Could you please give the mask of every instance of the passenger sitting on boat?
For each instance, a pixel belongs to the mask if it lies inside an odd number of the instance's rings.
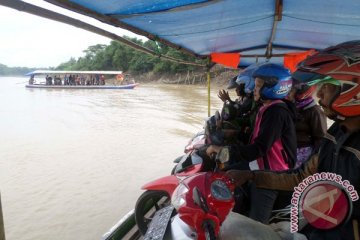
[[[95,85],[99,85],[100,81],[100,77],[97,73],[95,76]]]
[[[124,83],[124,75],[123,74],[120,74],[116,75],[116,80],[118,85],[123,85]],[[125,81],[126,83],[126,80]]]
[[[75,85],[80,85],[80,77],[81,76],[77,75],[75,77]]]
[[[326,116],[321,109],[319,105],[318,106],[312,96],[316,89],[316,86],[309,86],[305,84],[302,84],[297,80],[293,78],[293,85],[291,90],[287,98],[288,99],[296,104],[297,113],[295,127],[296,125],[297,147],[297,161],[295,167],[298,167],[305,161],[315,152],[317,152],[321,141],[326,132],[327,128]]]
[[[70,85],[76,85],[75,80],[75,75],[70,75],[69,79]]]
[[[55,75],[54,78],[54,85],[61,85],[62,83],[61,78],[60,77]]]
[[[81,75],[80,78],[80,83],[81,85],[85,85],[85,83],[86,79],[84,75]]]
[[[246,145],[234,145],[230,146],[231,152],[231,158],[239,162],[250,162],[249,167],[251,170],[262,169],[283,171],[293,167],[296,161],[296,143],[295,120],[295,107],[291,102],[284,100],[291,88],[292,82],[290,71],[282,66],[270,63],[260,65],[254,72],[253,77],[255,78],[254,101],[260,101],[264,104],[258,111],[250,144]],[[253,219],[264,223],[268,223],[274,203],[278,195],[278,191],[258,189],[252,184],[250,184],[250,189],[251,199],[257,199],[251,203],[249,217]],[[210,145],[207,150],[207,154],[210,156],[214,153],[218,153],[222,147],[220,146]]]
[[[360,84],[359,80],[360,72],[360,61],[353,56],[360,56],[360,41],[350,41],[327,48],[307,58],[298,65],[297,71],[293,74],[296,79],[311,86],[318,85],[317,96],[326,116],[335,122],[328,130],[320,145],[320,150],[298,168],[291,170],[279,172],[271,171],[239,171],[233,170],[226,173],[240,186],[251,179],[259,188],[293,191],[296,186],[301,190],[296,195],[313,192],[309,199],[309,210],[308,219],[310,223],[303,229],[299,226],[299,230],[306,235],[309,240],[334,240],[342,239],[351,240],[360,239],[359,233],[360,207],[359,195],[360,189],[360,104],[358,100]],[[327,189],[326,185],[313,185],[320,183],[315,176],[324,174],[328,176],[334,176],[332,184],[338,188]],[[304,205],[300,207],[306,199],[300,199],[302,203],[294,204],[298,212],[293,218],[304,215]],[[327,198],[320,198],[321,194]],[[319,190],[314,191],[317,186]],[[314,209],[315,213],[309,211]]]
[[[64,85],[69,85],[69,78],[66,74],[64,77]]]
[[[238,98],[233,101],[231,99],[228,92],[224,90],[219,90],[218,97],[224,102],[221,114],[221,124],[221,128],[224,135],[225,140],[225,144],[234,142],[235,141],[240,141],[245,144],[248,144],[249,135],[247,132],[251,133],[250,126],[250,120],[245,114],[251,110],[253,100],[252,93],[245,93],[245,83],[238,84],[236,81],[238,77],[236,76],[230,80],[227,89],[231,89],[235,88],[236,93]]]
[[[30,86],[31,85],[34,84],[35,80],[34,79],[34,75],[31,75],[29,81]]]
[[[101,75],[100,80],[100,85],[105,85],[105,79],[104,75]]]
[[[254,127],[255,119],[258,109],[261,104],[260,102],[255,102],[253,97],[254,83],[255,81],[252,75],[253,75],[254,71],[262,64],[256,63],[245,68],[237,77],[235,83],[231,80],[228,86],[228,89],[235,85],[237,88],[236,90],[240,100],[236,102],[238,103],[228,105],[224,104],[222,115],[226,115],[223,110],[231,112],[232,105],[234,105],[236,110],[236,116],[237,124],[240,128],[238,135],[237,140],[245,144],[248,144]],[[224,132],[226,138],[230,133],[231,135],[231,131],[228,130]]]
[[[236,93],[238,97],[233,102],[230,97],[228,91],[223,90],[225,89],[219,90],[218,96],[223,102],[224,103],[229,102],[233,104],[235,104],[242,103],[245,96],[243,91],[241,91],[241,86],[236,83],[237,76],[234,76],[229,82],[227,89],[235,89]]]
[[[87,83],[87,85],[94,85],[94,80],[95,80],[93,76],[94,75],[89,75]]]
[[[52,85],[52,77],[47,75],[46,78],[46,85]]]

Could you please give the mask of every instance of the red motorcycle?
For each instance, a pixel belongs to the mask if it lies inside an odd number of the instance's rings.
[[[217,165],[213,172],[201,172],[187,177],[180,181],[177,187],[173,192],[171,199],[171,204],[157,211],[154,215],[144,237],[147,240],[153,239],[174,240],[215,240],[222,239],[226,240],[241,236],[241,239],[265,239],[280,240],[282,235],[289,239],[295,239],[291,232],[285,233],[290,228],[285,225],[276,225],[274,229],[270,227],[250,219],[242,215],[235,213],[230,214],[235,204],[234,195],[235,183],[221,172],[217,171],[228,158],[228,153],[219,154],[216,158]],[[290,209],[284,209],[277,212],[277,219],[281,221],[290,213]],[[302,234],[296,239],[306,239]],[[223,222],[227,219],[227,223]],[[284,228],[284,231],[279,230]]]
[[[144,237],[146,239],[196,239],[200,240],[207,239],[214,240],[218,237],[220,230],[220,226],[234,206],[234,202],[233,193],[235,186],[231,179],[225,176],[224,173],[217,171],[228,160],[228,151],[225,149],[216,156],[216,165],[213,171],[196,173],[183,179],[179,180],[178,185],[172,194],[171,200],[171,204],[163,208],[156,211]]]
[[[152,219],[155,213],[156,212],[170,204],[170,197],[177,186],[182,179],[200,172],[204,172],[213,171],[216,165],[214,159],[210,159],[206,154],[206,144],[222,145],[224,140],[222,132],[220,129],[221,117],[218,111],[216,111],[215,115],[211,117],[205,122],[204,131],[197,134],[189,141],[184,150],[185,154],[174,161],[176,164],[172,170],[171,175],[157,179],[142,186],[142,189],[146,190],[138,199],[135,206],[135,216],[136,222],[141,233],[145,234]]]
[[[148,225],[157,211],[169,205],[170,205],[170,199],[174,191],[179,184],[181,180],[200,172],[204,172],[213,171],[216,165],[214,160],[206,156],[206,147],[191,151],[184,155],[180,161],[175,167],[171,175],[163,177],[148,183],[143,186],[142,189],[146,190],[138,199],[135,206],[135,216],[136,222],[141,233],[145,234],[148,228]]]
[[[217,239],[220,231],[220,226],[234,206],[233,192],[235,187],[234,183],[222,173],[215,172],[208,172],[206,173],[198,173],[183,180],[174,193],[172,197],[172,203],[177,211],[179,218],[191,228],[195,230],[196,238],[194,238],[200,240],[207,239]]]

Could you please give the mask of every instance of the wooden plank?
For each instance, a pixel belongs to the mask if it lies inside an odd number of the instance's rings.
[[[2,210],[1,197],[1,193],[0,195],[0,240],[5,240],[5,231],[3,217]]]

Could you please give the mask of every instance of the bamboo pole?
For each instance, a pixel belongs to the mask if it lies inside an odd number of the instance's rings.
[[[5,231],[3,217],[2,210],[1,197],[1,193],[0,195],[0,240],[5,240]]]
[[[211,103],[210,98],[210,87],[211,79],[210,74],[210,70],[208,67],[207,72],[207,82],[208,98],[208,117],[210,117],[210,107]]]

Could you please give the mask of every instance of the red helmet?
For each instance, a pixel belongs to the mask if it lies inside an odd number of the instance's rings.
[[[342,43],[325,49],[307,58],[298,65],[298,68],[293,77],[298,80],[309,85],[313,85],[319,83],[333,83],[340,86],[341,88],[338,95],[333,98],[331,105],[332,110],[345,117],[353,117],[360,116],[360,40]]]

